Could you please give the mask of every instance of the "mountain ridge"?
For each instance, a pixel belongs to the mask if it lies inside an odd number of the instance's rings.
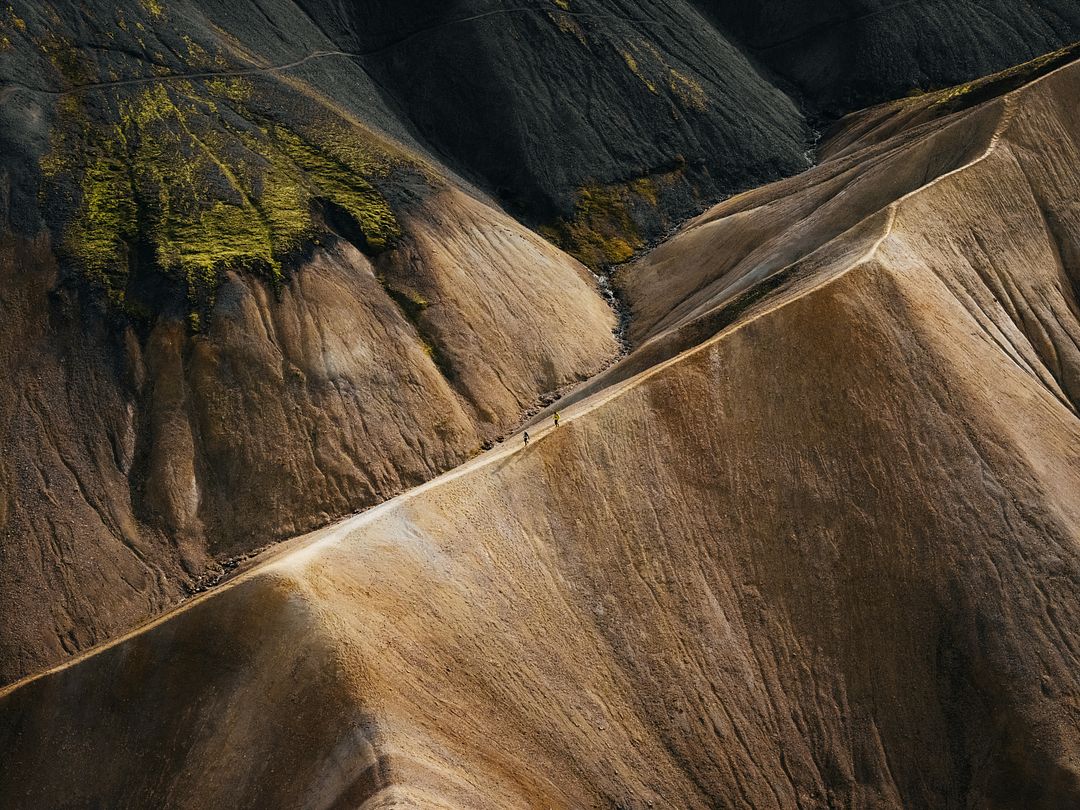
[[[602,16],[625,5],[601,1],[523,4],[521,15],[488,13],[478,3],[160,2],[125,0],[114,4],[12,2],[0,15],[0,210],[4,360],[12,372],[4,384],[0,583],[0,682],[10,682],[113,637],[174,605],[256,549],[376,503],[453,467],[512,429],[524,413],[607,366],[620,352],[614,315],[592,272],[628,260],[679,220],[727,193],[803,170],[812,137],[810,119],[733,36],[703,21],[704,3],[650,0],[639,14]],[[340,41],[384,36],[365,60],[309,56]],[[1050,35],[1037,31],[975,61],[981,67],[1025,55]],[[934,83],[949,72],[913,37],[914,60]],[[55,98],[17,89],[20,84],[58,87]],[[410,29],[419,15],[450,29]],[[69,93],[62,86],[92,83],[98,88]],[[768,67],[789,86],[799,77]]]
[[[615,367],[560,403],[560,427],[539,415],[528,447],[515,438],[420,488],[301,541],[167,617],[71,664],[0,692],[1,793],[33,806],[82,801],[388,806],[714,806],[720,800],[759,806],[1069,806],[1080,797],[1072,630],[1078,605],[1080,433],[1064,372],[1080,367],[1076,290],[1048,218],[1074,241],[1079,67],[1074,61],[998,98],[933,120],[933,97],[907,100],[898,132],[874,127],[808,173],[721,203],[623,272],[636,311],[671,288],[675,273],[651,273],[667,254],[679,254],[690,307]],[[794,257],[759,279],[760,254],[781,249]],[[91,784],[78,777],[106,744],[112,755]],[[850,227],[839,220],[835,199],[855,207]],[[732,219],[749,232],[740,246],[724,228]],[[737,282],[748,279],[763,292],[748,299]]]

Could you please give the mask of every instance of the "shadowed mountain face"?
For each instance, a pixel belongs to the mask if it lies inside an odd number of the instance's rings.
[[[563,425],[535,424],[528,448],[518,438],[379,508],[281,547],[278,556],[119,642],[0,694],[0,794],[10,806],[615,807],[1072,807],[1080,804],[1080,714],[1076,628],[1080,619],[1080,388],[1080,208],[1080,65],[1071,63],[977,104],[966,103],[1009,79],[899,102],[844,119],[824,145],[822,164],[805,174],[734,197],[703,214],[619,275],[633,313],[633,353],[561,402]]]
[[[1041,0],[1029,3],[994,0],[987,2],[948,2],[925,0],[695,0],[698,7],[724,27],[757,60],[794,85],[806,102],[832,115],[918,90],[936,89],[960,83],[1036,57],[1080,36],[1080,7],[1069,0]]]
[[[451,638],[411,675],[419,692],[464,666],[455,711],[486,718],[457,738],[391,684],[392,668],[356,679],[372,654],[355,584],[317,579],[318,598],[260,580],[231,611],[253,634],[237,644],[255,656],[228,685],[205,667],[233,647],[198,648],[202,635],[249,632],[216,615],[205,625],[162,625],[136,640],[149,672],[175,653],[174,637],[196,650],[156,704],[142,709],[170,724],[189,689],[297,697],[265,661],[293,655],[297,673],[334,659],[323,684],[334,696],[322,730],[301,732],[304,720],[280,733],[311,750],[310,769],[294,779],[237,781],[221,776],[221,803],[302,803],[307,790],[348,803],[367,795],[411,793],[418,803],[527,804],[531,795],[572,806],[653,795],[683,805],[746,791],[731,734],[762,735],[764,692],[723,720],[727,697],[695,716],[721,740],[707,745],[670,692],[679,675],[653,661],[688,649],[702,680],[721,682],[714,656],[747,592],[771,601],[770,611],[795,584],[750,580],[781,557],[779,546],[725,571],[738,593],[720,598],[711,564],[736,549],[795,538],[857,556],[875,518],[950,510],[938,523],[891,527],[905,554],[1007,498],[1033,504],[1031,537],[1051,538],[1068,583],[1072,508],[1061,493],[1073,469],[1066,448],[1080,385],[1075,353],[1074,56],[1069,49],[997,78],[977,76],[1061,45],[1080,25],[1073,6],[711,4],[689,1],[331,2],[330,0],[25,0],[0,5],[0,685],[40,672],[121,635],[249,563],[257,551],[379,503],[474,458],[580,382],[575,397],[591,397],[588,443],[524,472],[506,457],[505,496],[445,507],[468,579],[452,606],[430,606],[453,635],[479,644],[457,660]],[[972,464],[940,472],[928,446],[888,486],[829,497],[848,522],[843,544],[802,509],[835,464],[850,472],[862,442],[899,454],[903,431],[922,431],[939,454],[997,433],[984,400],[953,413],[974,392],[933,388],[959,360],[915,353],[895,336],[960,316],[940,302],[863,289],[851,293],[885,320],[861,338],[869,363],[918,366],[888,384],[886,432],[868,392],[820,425],[797,423],[805,399],[827,410],[839,335],[819,343],[814,319],[846,318],[861,330],[856,307],[815,293],[774,326],[787,355],[704,347],[685,373],[662,364],[711,340],[764,304],[841,276],[884,283],[856,259],[882,238],[875,262],[888,254],[892,275],[930,268],[1037,392],[1001,377],[1012,405],[1052,409],[1039,446],[975,448],[1002,480],[978,501]],[[901,585],[922,599],[947,663],[922,650],[921,687],[984,702],[972,726],[936,691],[924,716],[877,722],[878,740],[838,707],[836,716],[790,719],[803,740],[801,775],[787,774],[794,797],[857,796],[864,771],[884,803],[995,794],[970,773],[984,755],[1034,785],[1012,753],[980,748],[977,736],[1006,722],[986,706],[1014,699],[1000,656],[1034,653],[1021,645],[991,651],[971,647],[979,594],[933,576]],[[61,801],[32,787],[77,722],[143,746],[135,718],[109,714],[85,696],[81,680],[61,687],[85,711],[67,722],[25,697],[37,682],[5,697],[0,803]],[[512,602],[465,604],[489,586],[537,593],[529,620],[615,652],[558,659],[558,679],[580,679],[597,703],[537,738],[548,703],[564,700],[541,663],[549,648],[509,635],[497,658],[538,691],[535,704],[478,673],[483,635],[515,623]],[[872,718],[891,660],[878,649],[831,647],[786,613],[767,616],[799,643],[771,651],[784,684],[802,667],[826,664],[825,688]],[[401,571],[382,566],[388,595],[369,614],[435,633],[402,602],[431,584],[440,517],[403,538],[393,532],[382,548],[417,540]],[[646,598],[628,571],[654,592],[675,587],[676,572],[704,564],[701,581],[688,584],[693,606],[723,605],[722,624],[699,627],[682,611],[643,648],[643,660],[609,620],[648,634]],[[1045,796],[1069,796],[1071,738],[1051,722],[1039,738],[1033,713],[1054,710],[1066,691],[1008,703],[1008,719],[1056,770]],[[928,789],[880,766],[925,719],[941,769]],[[714,435],[740,385],[749,422],[790,397],[769,429],[793,431],[782,441],[755,433],[729,458],[726,433]],[[786,512],[749,503],[748,489],[717,496],[708,482],[729,472],[769,492],[781,476],[798,489]],[[640,256],[649,242],[734,190],[731,198],[616,275],[628,311],[613,311],[609,282],[592,273]],[[629,408],[603,404],[635,375],[661,369],[673,387]],[[176,775],[148,768],[136,794],[148,802],[192,805]],[[195,730],[193,766],[238,769],[229,740]],[[142,759],[124,762],[74,804],[124,803],[119,794]],[[858,102],[968,82],[830,122],[835,125],[815,151],[821,113],[841,115]],[[127,646],[72,668],[88,685],[125,666]],[[950,563],[1000,540],[999,523],[954,541]],[[760,738],[759,788],[794,754]],[[793,346],[803,340],[822,388],[803,391]],[[486,560],[538,539],[537,555],[489,572]],[[439,744],[477,766],[475,781],[447,770]],[[855,687],[844,656],[876,655],[884,669],[860,673]],[[658,719],[627,684],[643,682],[675,720]],[[867,581],[836,584],[840,613]],[[998,375],[997,355],[979,355],[971,375]],[[985,178],[937,201],[949,177]],[[585,679],[575,661],[609,670],[610,683]],[[637,717],[602,743],[613,711]],[[99,757],[94,735],[64,768]],[[411,666],[428,642],[397,638]],[[957,671],[953,686],[941,686],[935,666]],[[251,741],[274,732],[251,719]],[[348,613],[327,637],[327,614]]]

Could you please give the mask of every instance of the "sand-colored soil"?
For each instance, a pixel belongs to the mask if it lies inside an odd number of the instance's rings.
[[[0,792],[4,806],[211,807],[1068,807],[1080,804],[1080,421],[1080,319],[1076,296],[1080,273],[1080,67],[1073,65],[983,105],[874,138],[872,130],[806,175],[734,198],[707,213],[622,275],[634,312],[635,353],[563,404],[563,426],[535,425],[528,449],[515,437],[465,466],[339,525],[294,542],[266,563],[136,633],[0,693]]]

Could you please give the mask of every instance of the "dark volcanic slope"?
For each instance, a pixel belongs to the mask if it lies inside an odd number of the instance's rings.
[[[1029,3],[1004,0],[946,2],[940,0],[717,0],[695,0],[699,6],[734,34],[745,50],[799,88],[807,102],[834,115],[918,89],[939,88],[972,79],[1040,55],[1080,37],[1080,5],[1070,0],[1038,0]]]
[[[744,55],[683,0],[650,0],[632,4],[593,0],[504,4],[480,0],[451,3],[412,1],[339,4],[304,0],[304,5],[342,48],[374,54],[363,63],[400,106],[425,141],[538,225],[582,215],[581,229],[562,234],[565,241],[591,261],[602,262],[624,258],[626,248],[605,244],[586,229],[621,230],[623,239],[655,236],[664,224],[719,194],[804,168],[809,134],[794,104],[756,72]],[[634,227],[618,229],[616,219],[624,206]]]
[[[631,250],[702,205],[734,189],[754,185],[806,168],[811,135],[795,103],[758,74],[743,54],[683,0],[656,0],[627,7],[598,0],[560,4],[534,0],[509,6],[480,0],[451,3],[398,2],[332,3],[325,0],[244,2],[179,2],[162,5],[128,1],[107,6],[55,2],[54,20],[43,8],[12,6],[27,31],[11,26],[7,74],[35,87],[90,83],[95,80],[262,65],[294,65],[288,71],[333,98],[334,102],[369,125],[432,149],[444,161],[497,196],[534,225],[547,225],[562,243],[594,265],[626,260]],[[64,81],[55,81],[58,57],[66,64]],[[49,30],[51,47],[39,48],[43,30]]]

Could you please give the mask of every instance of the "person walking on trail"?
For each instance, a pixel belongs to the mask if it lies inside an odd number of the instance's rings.
[[[523,435],[524,443],[526,447],[528,446],[530,437],[527,431],[525,431]]]
[[[560,423],[560,413],[557,411],[555,411],[553,417],[555,427],[558,428]]]

